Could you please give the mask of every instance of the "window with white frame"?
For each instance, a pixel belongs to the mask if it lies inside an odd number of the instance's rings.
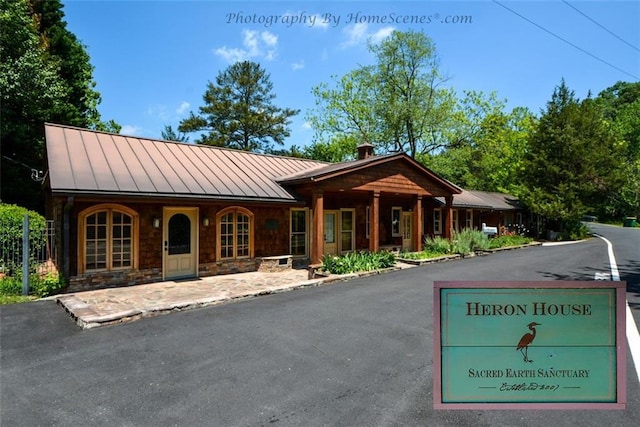
[[[308,209],[304,208],[304,209],[295,208],[290,210],[290,234],[291,238],[290,251],[291,255],[296,256],[307,256],[308,240]]]
[[[458,209],[455,209],[451,212],[453,213],[452,218],[452,222],[453,230],[458,231],[459,231],[458,226],[459,223],[458,218]]]
[[[341,218],[340,223],[340,232],[341,238],[340,247],[342,252],[354,251],[355,245],[355,241],[354,218],[355,214],[353,209],[341,209],[340,214]]]
[[[438,235],[442,234],[442,210],[438,208],[437,208],[433,210],[433,225],[434,235]]]
[[[473,210],[471,209],[467,209],[466,212],[466,216],[465,227],[469,229],[473,229]]]
[[[400,207],[392,207],[392,214],[391,218],[392,222],[392,236],[396,237],[397,236],[401,236],[401,222],[402,208]]]

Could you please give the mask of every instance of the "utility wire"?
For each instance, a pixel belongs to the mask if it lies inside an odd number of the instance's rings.
[[[558,39],[578,50],[603,63],[627,75],[632,77],[637,80],[640,80],[640,77],[630,73],[610,63],[591,53],[567,40],[536,23],[524,16],[496,0],[493,0],[493,2],[504,8],[514,14],[549,34]]]
[[[610,34],[637,51],[640,52],[640,48],[639,48],[625,40],[611,31],[607,28],[596,21],[572,5],[567,1],[566,0],[562,0],[566,5],[570,7],[601,28],[606,31]]]

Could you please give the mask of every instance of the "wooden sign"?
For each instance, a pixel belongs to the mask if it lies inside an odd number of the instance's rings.
[[[626,284],[622,282],[549,281],[526,282],[434,282],[434,409],[575,409],[579,408],[606,409],[624,409],[626,402],[626,339],[625,330]]]

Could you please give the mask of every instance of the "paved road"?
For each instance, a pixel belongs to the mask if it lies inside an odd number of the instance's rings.
[[[411,269],[215,307],[184,312],[96,330],[81,330],[51,301],[2,307],[0,314],[1,376],[0,424],[4,426],[67,425],[117,426],[212,425],[228,426],[243,425],[337,425],[360,426],[395,425],[446,426],[635,426],[640,418],[640,388],[630,356],[627,410],[605,411],[436,411],[432,410],[432,288],[433,280],[593,280],[595,273],[609,272],[606,244],[598,238],[568,246],[531,248]],[[640,233],[631,236],[616,229],[604,228],[598,231],[613,240],[623,281],[628,280],[631,297],[637,300]]]

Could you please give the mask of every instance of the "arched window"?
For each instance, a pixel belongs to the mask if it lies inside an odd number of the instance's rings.
[[[253,214],[247,209],[240,207],[230,207],[222,210],[216,216],[216,221],[218,233],[217,250],[217,259],[249,258],[253,257]]]
[[[138,214],[125,206],[109,204],[103,204],[86,209],[79,214],[78,231],[78,273],[137,268]]]

